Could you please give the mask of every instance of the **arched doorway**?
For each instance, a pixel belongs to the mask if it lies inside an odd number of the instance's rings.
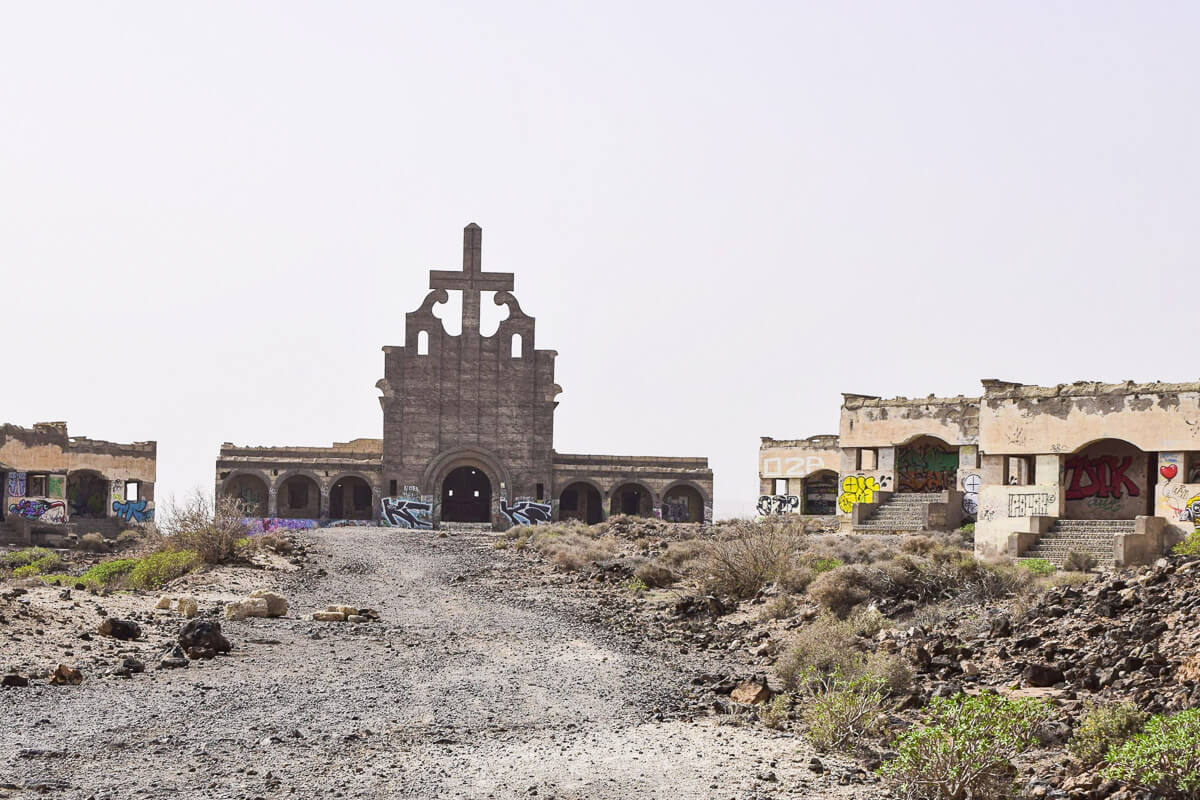
[[[838,473],[831,471],[820,471],[810,475],[803,480],[803,513],[810,515],[835,515],[837,511],[838,481]]]
[[[620,486],[612,492],[610,503],[610,516],[627,515],[646,517],[650,517],[653,503],[653,498],[651,492],[640,484],[628,483]]]
[[[463,466],[451,471],[443,481],[442,488],[441,520],[446,522],[491,523],[491,483],[484,471],[475,467]]]
[[[320,519],[320,490],[316,481],[305,475],[296,474],[289,477],[281,484],[277,497],[277,515],[282,518],[305,519]]]
[[[350,475],[339,479],[330,490],[329,507],[329,519],[369,520],[373,518],[373,494],[370,485],[362,478]]]
[[[1131,520],[1140,515],[1153,515],[1154,497],[1150,476],[1157,476],[1156,454],[1144,452],[1133,444],[1118,439],[1103,439],[1085,446],[1064,460],[1063,482],[1065,501],[1065,515],[1066,519]]]
[[[958,449],[933,436],[922,436],[896,449],[897,491],[903,493],[932,493],[957,489],[957,473],[959,461]]]
[[[226,483],[222,493],[226,496],[236,498],[242,501],[245,505],[245,513],[252,517],[265,517],[268,513],[268,489],[266,481],[259,477],[254,475],[244,473],[235,476]]]
[[[67,497],[71,518],[102,519],[108,515],[110,492],[110,481],[99,473],[88,469],[67,473]]]
[[[675,522],[704,522],[704,501],[702,495],[693,487],[685,485],[679,485],[668,490],[663,497],[662,508],[662,517],[664,521]]]
[[[559,509],[560,519],[577,519],[589,525],[597,524],[603,520],[602,498],[600,492],[591,484],[584,482],[576,482],[567,486],[560,495]]]

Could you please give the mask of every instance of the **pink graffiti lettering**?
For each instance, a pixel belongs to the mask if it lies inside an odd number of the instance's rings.
[[[1125,473],[1131,466],[1133,457],[1127,456],[1120,460],[1116,456],[1108,455],[1095,458],[1078,457],[1070,459],[1066,462],[1066,469],[1073,473],[1066,495],[1067,500],[1079,500],[1092,497],[1109,498],[1122,498],[1122,488],[1132,497],[1140,496],[1140,489]],[[1088,479],[1088,484],[1080,483],[1085,475]]]

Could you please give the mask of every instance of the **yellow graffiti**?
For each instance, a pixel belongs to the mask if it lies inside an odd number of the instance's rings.
[[[1200,495],[1195,495],[1188,500],[1185,507],[1179,515],[1180,521],[1191,521],[1197,531],[1200,531]]]
[[[874,501],[875,493],[881,489],[875,477],[859,476],[845,477],[842,486],[843,493],[838,497],[838,504],[843,513],[851,513],[853,506],[857,503],[870,503]]]

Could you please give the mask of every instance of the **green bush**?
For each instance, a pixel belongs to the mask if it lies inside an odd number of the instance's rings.
[[[77,580],[93,588],[115,585],[139,563],[139,559],[125,558],[104,561],[94,565],[86,571]]]
[[[1200,527],[1198,527],[1182,542],[1178,544],[1173,548],[1173,552],[1178,555],[1184,555],[1193,556],[1200,555]]]
[[[826,557],[824,558],[816,558],[811,563],[811,570],[814,575],[819,575],[823,573],[828,572],[838,567],[843,566],[844,562],[840,559],[833,557]]]
[[[185,550],[156,552],[139,560],[125,578],[125,583],[132,588],[149,590],[159,588],[166,583],[187,573],[199,566],[203,562],[197,552]]]
[[[1013,793],[1017,771],[1010,760],[1038,744],[1040,728],[1052,717],[1053,709],[1048,703],[1031,698],[1014,700],[994,695],[969,696],[961,694],[951,698],[936,698],[929,704],[926,724],[910,729],[900,736],[895,747],[897,756],[882,767],[881,772],[893,781],[904,797],[926,800],[964,800],[969,797],[1006,798]]]
[[[810,740],[817,748],[825,750],[843,747],[856,738],[879,733],[879,720],[884,698],[884,681],[877,676],[867,673],[847,678],[837,671],[830,676],[804,682],[810,687],[810,695],[804,705],[803,718],[807,726]]]
[[[649,587],[641,578],[634,576],[629,578],[622,583],[622,588],[631,593],[637,595],[645,594]]]
[[[974,534],[975,528],[976,523],[972,522],[968,522],[959,527],[957,530],[962,533],[967,534]]]
[[[48,556],[55,555],[54,551],[41,547],[33,547],[17,551],[3,554],[0,558],[0,562],[5,567],[9,569],[14,569],[29,565],[39,560]]]
[[[794,697],[788,693],[776,694],[772,700],[759,708],[758,713],[759,718],[767,728],[779,729],[784,727],[790,715]]]
[[[1035,575],[1051,575],[1055,573],[1056,569],[1055,565],[1046,559],[1040,558],[1023,559],[1018,562],[1020,567],[1027,570]]]
[[[61,566],[61,559],[57,553],[39,548],[35,548],[32,550],[40,550],[46,553],[36,559],[14,569],[11,576],[15,579],[33,577],[58,570]]]
[[[1109,766],[1102,773],[1105,777],[1174,800],[1195,800],[1200,797],[1200,708],[1193,708],[1171,715],[1159,715],[1150,719],[1143,731],[1107,753]]]
[[[1094,706],[1085,715],[1069,745],[1069,750],[1086,765],[1092,765],[1101,761],[1112,747],[1121,745],[1131,737],[1141,731],[1146,722],[1148,715],[1129,703],[1118,705]]]

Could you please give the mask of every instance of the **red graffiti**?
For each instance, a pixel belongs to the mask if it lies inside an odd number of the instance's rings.
[[[1166,478],[1168,482],[1175,478],[1178,473],[1178,466],[1175,464],[1168,464],[1160,468],[1161,475]]]
[[[1123,486],[1130,497],[1140,496],[1139,486],[1124,474],[1132,465],[1132,457],[1127,456],[1120,460],[1115,456],[1108,455],[1095,458],[1079,457],[1069,459],[1066,463],[1066,469],[1072,471],[1072,478],[1066,494],[1066,500],[1079,500],[1093,497],[1110,498],[1121,498]],[[1089,480],[1087,484],[1081,484],[1081,478],[1086,475]]]

